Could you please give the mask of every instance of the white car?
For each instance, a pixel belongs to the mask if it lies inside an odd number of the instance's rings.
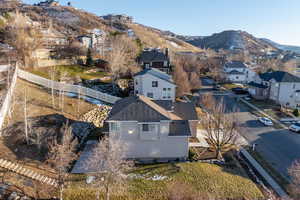
[[[269,119],[265,117],[259,117],[258,120],[262,123],[267,126],[273,126],[273,122]]]
[[[300,123],[296,123],[292,125],[289,127],[289,130],[297,133],[300,133]]]

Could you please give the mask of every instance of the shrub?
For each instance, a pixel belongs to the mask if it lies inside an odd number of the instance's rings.
[[[299,111],[300,110],[296,109],[293,111],[293,115],[297,117],[299,116]]]

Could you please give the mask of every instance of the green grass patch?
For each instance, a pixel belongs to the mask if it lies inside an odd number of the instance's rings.
[[[141,178],[130,179],[128,184],[128,191],[121,199],[132,199],[139,200],[150,199],[159,200],[168,199],[168,195],[170,190],[170,187],[176,183],[180,183],[185,185],[190,189],[190,193],[206,196],[210,195],[211,196],[220,199],[265,199],[262,193],[258,188],[248,177],[244,171],[244,170],[238,167],[222,167],[217,165],[204,163],[192,162],[194,163],[184,163],[174,164],[170,163],[166,164],[160,164],[141,166],[129,173],[145,177]],[[78,183],[66,191],[66,199],[70,200],[73,199],[80,200],[84,198],[83,194],[85,185]],[[151,180],[150,178],[155,176],[164,176],[168,178],[161,180]],[[96,193],[88,190],[84,193],[93,194]],[[120,197],[113,196],[112,200],[119,199]],[[78,192],[78,196],[73,194]]]

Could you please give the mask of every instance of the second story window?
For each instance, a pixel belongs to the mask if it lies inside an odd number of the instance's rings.
[[[158,87],[158,81],[152,81],[152,87]]]

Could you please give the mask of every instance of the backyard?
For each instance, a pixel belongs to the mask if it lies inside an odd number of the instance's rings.
[[[167,199],[176,193],[185,193],[186,196],[193,196],[197,195],[204,199],[210,198],[227,199],[264,199],[264,196],[260,190],[249,178],[241,167],[232,163],[227,166],[220,166],[213,164],[194,162],[192,163],[160,164],[141,166],[130,172],[129,176],[128,189],[120,198],[112,195],[112,199],[133,199],[138,200],[151,199],[160,200]],[[84,181],[85,176],[77,175],[82,178],[74,182],[71,187],[65,191],[65,200],[72,200],[95,199],[95,190],[91,189],[86,189],[87,186]],[[173,191],[177,189],[178,191]]]

